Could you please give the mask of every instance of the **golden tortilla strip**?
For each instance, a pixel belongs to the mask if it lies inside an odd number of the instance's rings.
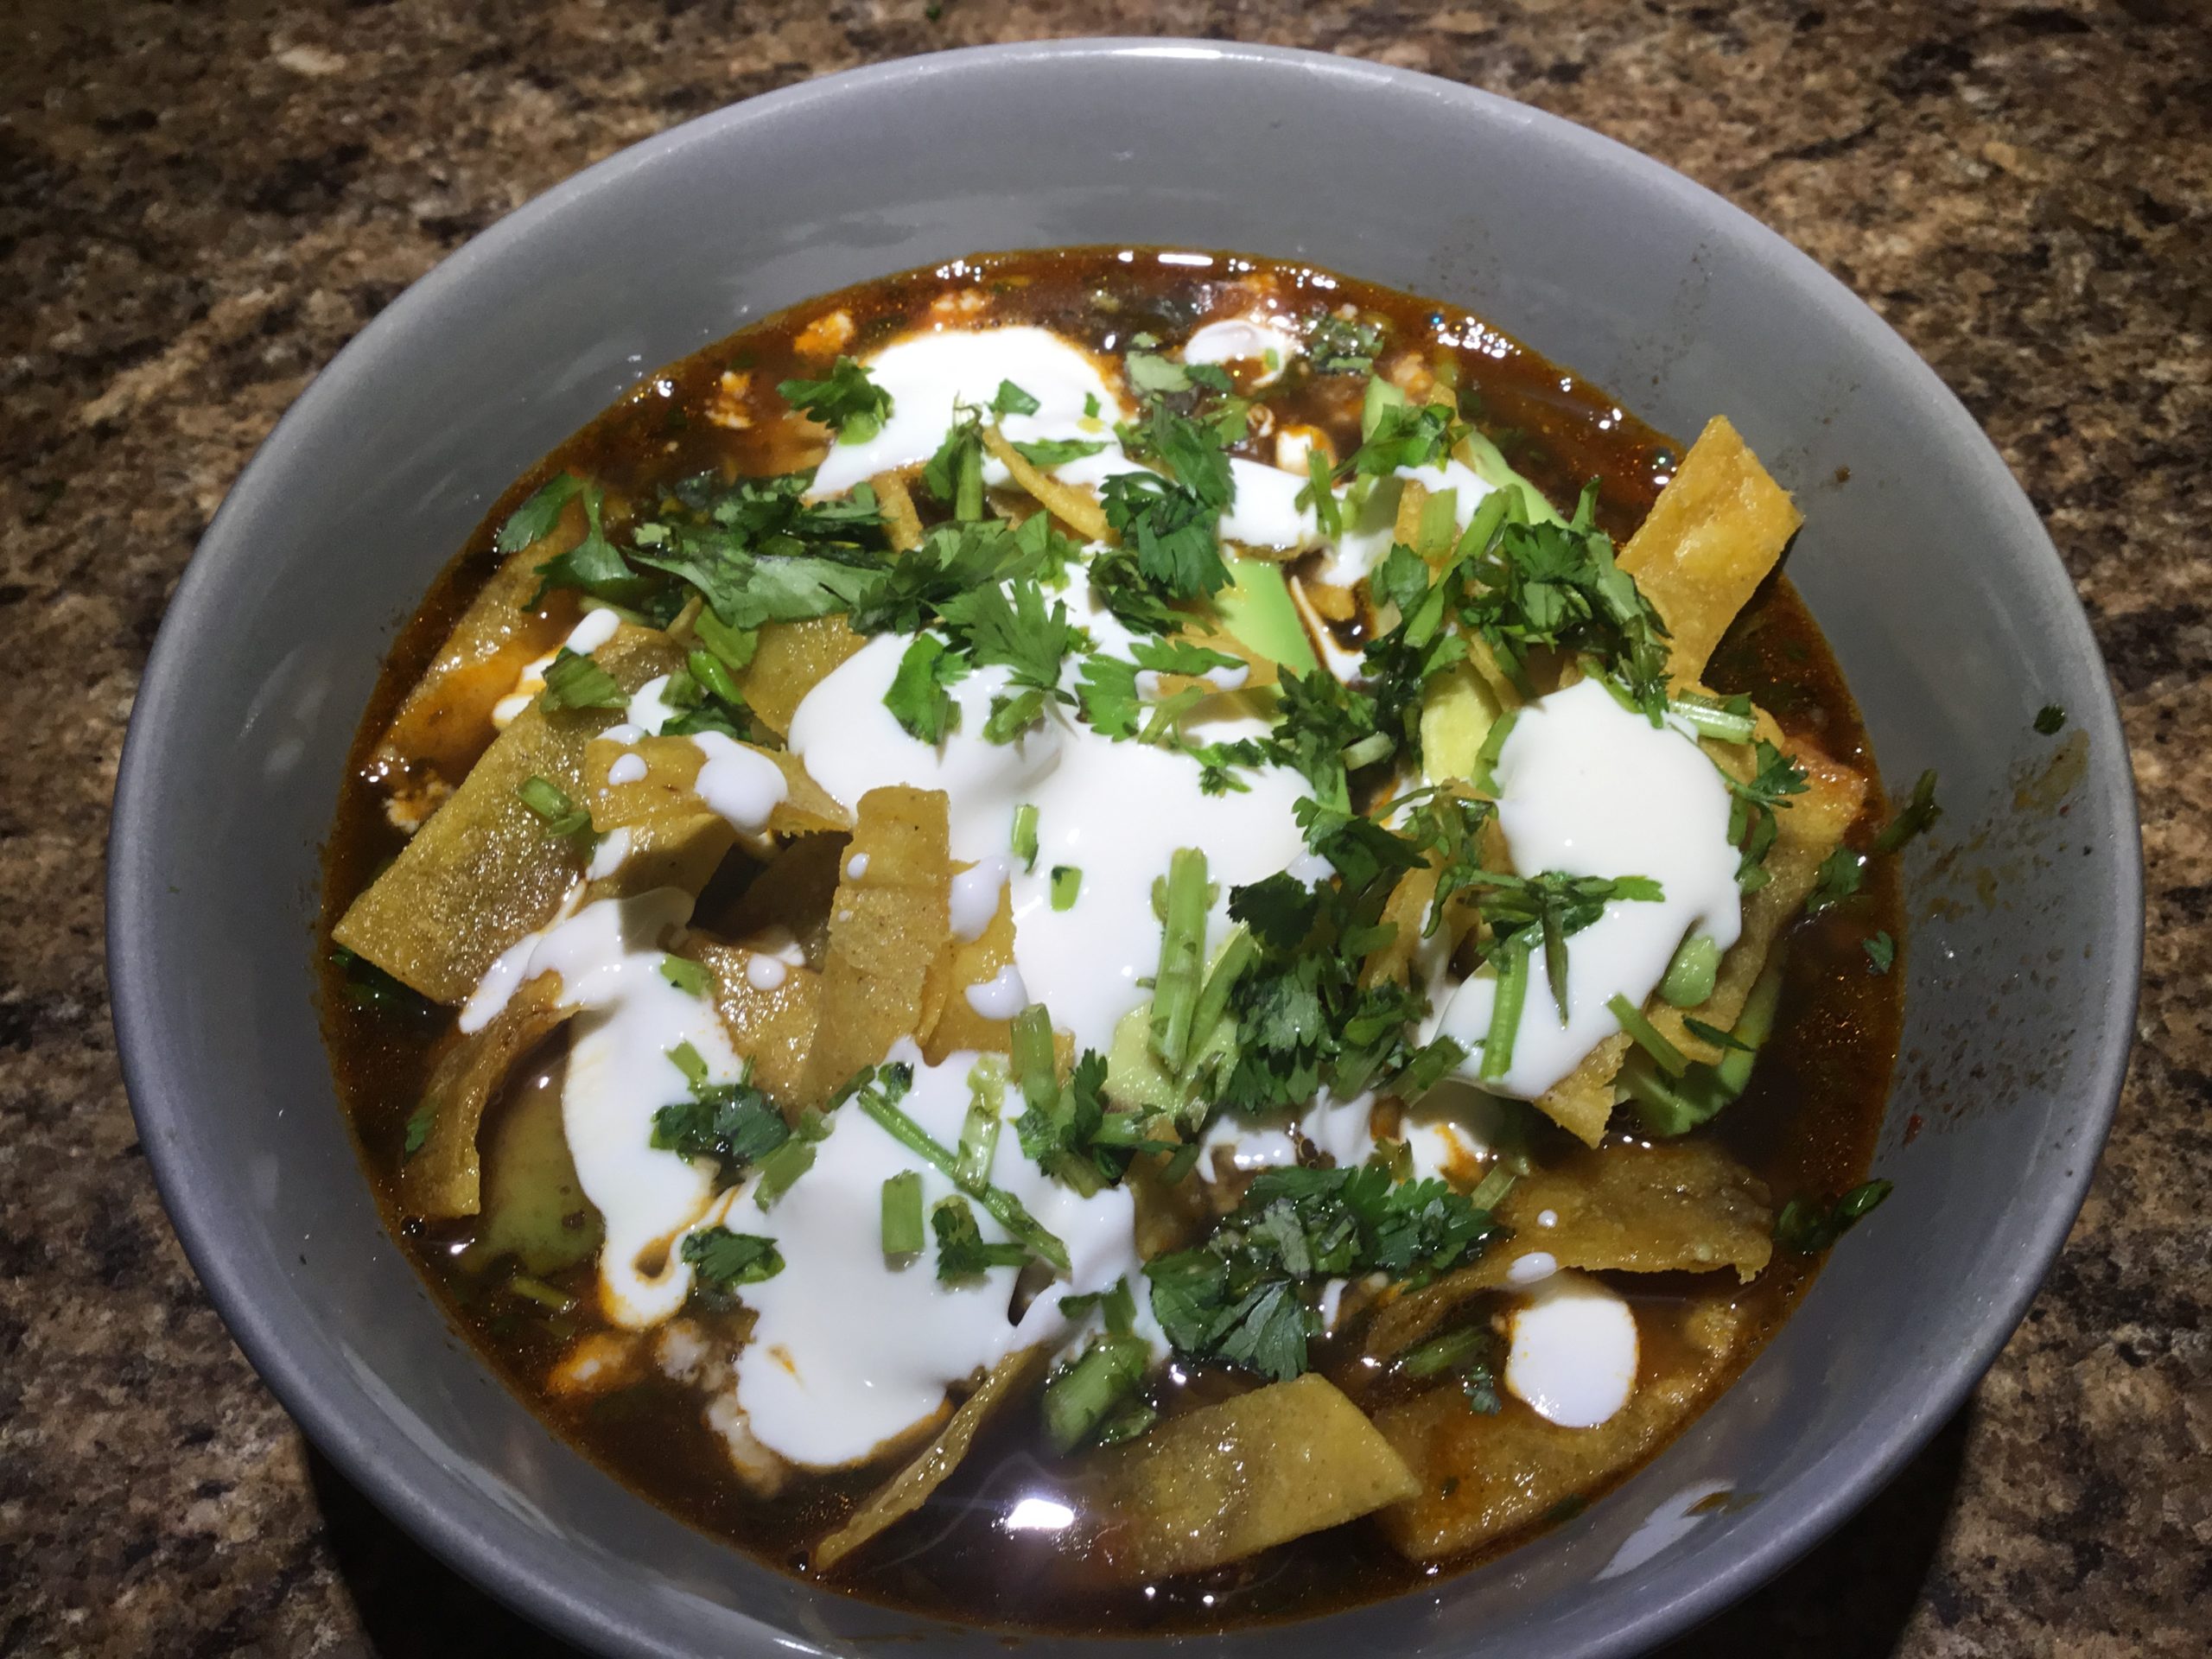
[[[819,1106],[856,1072],[881,1060],[894,1042],[925,1030],[932,996],[943,997],[943,961],[948,954],[950,870],[946,795],[901,785],[875,789],[863,795],[830,912],[819,1027],[800,1090],[803,1103]]]
[[[897,471],[887,471],[873,477],[870,481],[878,499],[888,543],[893,551],[904,553],[919,543],[923,537],[923,527],[904,476]]]
[[[1713,995],[1695,1009],[1678,1010],[1655,998],[1646,1010],[1652,1023],[1693,1061],[1716,1063],[1723,1051],[1689,1033],[1684,1014],[1724,1030],[1733,1025],[1775,943],[1791,923],[1815,885],[1819,866],[1838,845],[1865,801],[1866,779],[1807,745],[1789,746],[1770,716],[1761,714],[1758,735],[1787,751],[1806,772],[1807,791],[1790,797],[1777,814],[1777,836],[1765,860],[1769,881],[1743,899],[1739,939],[1724,956]],[[1601,1140],[1616,1098],[1615,1079],[1631,1045],[1625,1034],[1618,1033],[1598,1046],[1572,1073],[1533,1103],[1554,1121],[1593,1147]],[[1728,746],[1707,742],[1705,746],[1721,769],[1743,780],[1755,770],[1752,745]]]
[[[933,1022],[924,1033],[925,1058],[932,1065],[940,1064],[948,1054],[965,1050],[1011,1053],[1011,1021],[988,1017],[975,1008],[965,995],[969,988],[987,984],[1014,963],[1014,937],[1010,888],[1001,887],[997,908],[982,932],[974,941],[951,940],[945,976],[946,995]]]
[[[1684,1022],[1687,1015],[1724,1031],[1732,1027],[1777,941],[1796,917],[1815,886],[1820,866],[1840,844],[1864,804],[1868,785],[1865,776],[1804,746],[1791,752],[1806,772],[1807,789],[1777,814],[1777,836],[1764,861],[1769,881],[1743,900],[1740,938],[1723,956],[1712,995],[1695,1009],[1678,1010],[1656,1001],[1647,1013],[1653,1024],[1692,1061],[1717,1064],[1724,1051],[1692,1034]]]
[[[1112,1578],[1134,1582],[1163,1574],[1197,1571],[1249,1557],[1275,1544],[1341,1524],[1418,1494],[1421,1486],[1402,1459],[1355,1404],[1318,1373],[1310,1373],[1172,1419],[1134,1441],[1084,1459],[1083,1513],[1098,1518],[1089,1555]]]
[[[715,931],[742,939],[783,931],[798,942],[808,967],[818,972],[827,962],[830,918],[849,839],[844,834],[818,834],[797,837],[782,847],[747,886],[728,912],[712,922]]]
[[[1408,1558],[1426,1561],[1459,1556],[1540,1522],[1567,1499],[1587,1497],[1642,1462],[1695,1414],[1730,1374],[1735,1355],[1749,1335],[1750,1319],[1718,1295],[1694,1310],[1684,1320],[1685,1348],[1694,1359],[1687,1367],[1639,1380],[1625,1407],[1607,1421],[1592,1428],[1559,1428],[1510,1396],[1496,1414],[1473,1414],[1457,1387],[1443,1387],[1377,1414],[1376,1426],[1414,1472],[1421,1486],[1417,1497],[1384,1510],[1376,1518],[1389,1541]]]
[[[724,944],[695,933],[678,953],[706,968],[714,978],[716,1010],[737,1053],[752,1063],[751,1081],[792,1116],[798,1111],[807,1057],[813,1046],[821,1009],[821,976],[809,968],[792,965],[740,944]],[[776,972],[760,974],[756,983],[753,963],[763,959],[775,963]]]
[[[404,700],[379,741],[377,758],[414,782],[428,772],[448,785],[457,784],[497,734],[490,719],[496,703],[512,692],[524,667],[557,647],[580,620],[578,596],[571,590],[556,590],[534,609],[525,607],[541,583],[537,568],[572,547],[583,535],[585,522],[581,499],[570,500],[551,534],[508,556],[456,621],[433,661]]]
[[[1740,1282],[1753,1279],[1771,1260],[1773,1214],[1766,1186],[1725,1151],[1703,1140],[1652,1144],[1618,1141],[1594,1151],[1579,1150],[1517,1180],[1497,1212],[1514,1234],[1471,1264],[1390,1301],[1377,1312],[1363,1338],[1368,1357],[1382,1359],[1412,1345],[1470,1296],[1506,1287],[1513,1263],[1522,1255],[1542,1251],[1563,1268],[1648,1273],[1735,1270]],[[1548,1211],[1555,1219],[1548,1227],[1537,1221]]]
[[[505,1008],[476,1033],[462,1034],[438,1058],[417,1111],[428,1114],[427,1132],[416,1152],[402,1160],[398,1184],[401,1209],[408,1215],[434,1220],[478,1214],[482,1198],[478,1134],[486,1107],[516,1064],[568,1020],[575,1010],[563,1005],[559,976],[548,972],[518,987]]]
[[[624,829],[632,832],[631,858],[635,859],[651,844],[685,835],[698,820],[709,819],[729,830],[720,852],[741,838],[753,850],[764,855],[772,852],[774,836],[808,835],[849,828],[851,816],[807,773],[797,757],[786,751],[738,743],[734,746],[767,760],[783,775],[786,794],[771,810],[763,832],[746,834],[731,826],[697,794],[697,779],[710,754],[700,741],[686,735],[646,736],[626,746],[601,738],[588,746],[586,759],[587,798],[594,830],[603,835]],[[611,767],[626,752],[645,762],[645,775],[618,785],[610,781]],[[652,885],[681,885],[695,893],[720,858],[719,850],[696,883],[667,880]]]
[[[952,1416],[934,1440],[884,1486],[873,1494],[845,1524],[817,1544],[811,1554],[811,1567],[823,1573],[921,1506],[963,1460],[979,1433],[1003,1407],[1023,1395],[1042,1370],[1048,1349],[1039,1344],[1009,1356],[999,1363]]]
[[[1602,1140],[1615,1103],[1614,1079],[1632,1043],[1627,1034],[1618,1033],[1599,1043],[1571,1072],[1531,1103],[1589,1147],[1596,1147]],[[1548,991],[1541,988],[1531,995],[1548,997]]]
[[[1088,487],[1065,484],[1024,458],[995,425],[983,429],[983,440],[990,453],[1007,467],[1016,485],[1086,541],[1113,540],[1113,532],[1096,496]]]
[[[1417,955],[1424,943],[1422,930],[1433,901],[1439,880],[1438,855],[1431,855],[1430,862],[1402,874],[1385,905],[1380,921],[1396,926],[1395,935],[1387,943],[1370,951],[1361,967],[1360,983],[1364,989],[1387,980],[1405,984]]]
[[[751,661],[734,676],[747,705],[779,737],[787,736],[792,717],[805,696],[822,680],[865,645],[866,640],[852,630],[841,614],[795,621],[766,623],[758,632],[758,644]]]
[[[575,800],[583,796],[585,749],[600,730],[622,716],[620,709],[565,709],[549,714],[533,702],[493,741],[454,792],[339,921],[333,939],[435,1001],[450,1005],[462,1001],[503,950],[550,919],[585,867],[588,852],[581,837],[556,836],[516,792],[531,777],[543,777]],[[626,626],[593,655],[626,693],[681,664],[682,652],[663,633]]]
[[[1773,567],[1802,521],[1802,515],[1725,417],[1715,416],[1707,424],[1618,559],[1669,626],[1671,672],[1681,678],[1697,678],[1727,627]]]

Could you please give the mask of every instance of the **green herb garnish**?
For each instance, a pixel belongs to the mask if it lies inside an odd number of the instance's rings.
[[[1785,1204],[1777,1218],[1773,1235],[1777,1244],[1797,1254],[1810,1255],[1824,1251],[1891,1193],[1893,1183],[1877,1178],[1855,1186],[1831,1204],[1816,1198],[1794,1198]]]
[[[850,358],[839,356],[828,378],[820,380],[789,379],[779,383],[778,392],[796,410],[838,432],[841,444],[858,444],[875,435],[893,410],[892,396],[872,380],[863,366]]]

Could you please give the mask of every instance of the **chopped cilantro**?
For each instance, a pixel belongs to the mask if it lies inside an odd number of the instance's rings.
[[[1002,380],[990,406],[992,410],[1002,416],[1011,415],[1033,416],[1038,413],[1041,406],[1038,399],[1009,380]]]
[[[2046,704],[2039,709],[2033,721],[2034,729],[2041,735],[2055,735],[2065,726],[2068,717],[2066,710],[2061,706],[2055,704]]]
[[[1936,773],[1929,769],[1919,775],[1905,804],[1878,835],[1870,849],[1872,855],[1878,856],[1894,853],[1916,836],[1932,827],[1942,817],[1942,809],[1935,798]]]
[[[1326,313],[1307,326],[1307,347],[1316,373],[1369,373],[1382,350],[1387,338],[1383,323],[1359,316],[1349,319]]]
[[[1155,1258],[1146,1264],[1155,1314],[1177,1352],[1189,1358],[1217,1360],[1285,1381],[1307,1370],[1307,1338],[1319,1324],[1306,1294],[1318,1281],[1380,1271],[1399,1282],[1418,1284],[1471,1260],[1502,1232],[1489,1216],[1439,1179],[1396,1185],[1384,1166],[1372,1164],[1338,1169],[1279,1168],[1264,1172],[1201,1246]]]
[[[1839,846],[1826,857],[1817,870],[1814,889],[1806,902],[1807,916],[1819,916],[1857,893],[1861,888],[1866,860],[1863,855],[1847,846]]]
[[[882,702],[905,731],[920,741],[938,744],[958,724],[959,711],[948,690],[969,672],[969,662],[933,633],[915,634],[906,649]]]
[[[688,1160],[712,1160],[718,1166],[718,1186],[733,1185],[741,1171],[785,1145],[792,1134],[779,1111],[763,1092],[746,1080],[722,1084],[708,1083],[703,1061],[687,1046],[672,1057],[686,1072],[691,1093],[690,1099],[661,1107],[654,1114],[650,1144],[656,1148],[672,1151]]]
[[[563,790],[542,776],[534,775],[518,785],[515,792],[527,808],[545,824],[548,830],[557,836],[569,836],[589,830],[591,821],[588,810],[576,804]]]
[[[1777,1217],[1773,1235],[1777,1243],[1794,1253],[1809,1255],[1826,1250],[1859,1220],[1882,1203],[1894,1189],[1892,1182],[1877,1178],[1855,1186],[1831,1204],[1818,1198],[1792,1198]]]
[[[1042,439],[1030,442],[1013,443],[1014,449],[1033,465],[1048,469],[1100,453],[1107,447],[1103,440]]]
[[[402,1149],[403,1161],[418,1154],[426,1143],[436,1115],[435,1101],[426,1100],[408,1118],[404,1126]]]
[[[539,699],[539,707],[550,713],[568,709],[626,709],[629,700],[612,675],[592,658],[563,647],[544,675],[545,689]]]
[[[1870,971],[1877,976],[1887,974],[1893,964],[1896,952],[1896,943],[1886,931],[1878,932],[1862,942],[1862,948],[1868,961]]]
[[[705,998],[711,995],[714,987],[713,977],[705,968],[690,959],[668,954],[658,963],[658,971],[664,979],[676,988],[693,996]]]
[[[511,514],[503,524],[495,538],[496,550],[504,555],[515,554],[546,537],[556,526],[568,501],[584,487],[582,480],[564,471],[544,484]]]
[[[1018,1242],[991,1243],[984,1240],[968,1199],[957,1192],[942,1199],[930,1210],[930,1222],[937,1241],[937,1274],[941,1282],[957,1283],[976,1280],[992,1267],[1020,1267],[1031,1255],[1027,1247]]]
[[[863,366],[850,358],[839,356],[829,377],[822,380],[787,379],[779,384],[778,391],[793,407],[817,422],[836,429],[841,444],[858,444],[875,435],[893,410],[892,396],[872,380]]]
[[[693,1268],[700,1281],[710,1290],[725,1293],[740,1286],[764,1281],[779,1274],[785,1265],[775,1242],[763,1236],[735,1232],[716,1224],[687,1233],[681,1244],[681,1259]]]

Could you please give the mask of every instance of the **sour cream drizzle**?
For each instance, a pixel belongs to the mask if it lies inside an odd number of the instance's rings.
[[[1633,1313],[1623,1299],[1596,1280],[1579,1273],[1557,1272],[1545,1278],[1511,1317],[1511,1342],[1503,1379],[1508,1389],[1549,1421],[1564,1427],[1592,1427],[1607,1421],[1627,1404],[1638,1366],[1638,1338]]]
[[[1516,871],[1525,875],[1554,869],[1586,876],[1644,875],[1660,882],[1664,897],[1657,901],[1615,900],[1596,923],[1568,938],[1567,1016],[1563,1024],[1539,964],[1534,973],[1505,1077],[1485,1087],[1531,1100],[1572,1072],[1585,1056],[1620,1028],[1606,1003],[1618,994],[1640,1008],[1657,987],[1681,940],[1694,931],[1709,936],[1725,950],[1740,934],[1739,855],[1728,839],[1729,796],[1719,773],[1690,736],[1671,726],[1654,728],[1644,716],[1624,708],[1596,680],[1584,680],[1522,709],[1496,763],[1499,817]],[[1487,966],[1451,994],[1437,1023],[1469,1050],[1469,1072],[1478,1062],[1496,996],[1495,976]]]
[[[906,1170],[919,1173],[926,1209],[956,1191],[853,1103],[839,1109],[815,1163],[765,1212],[753,1199],[750,1184],[734,1190],[715,1211],[721,1225],[776,1240],[786,1267],[742,1294],[758,1318],[753,1338],[737,1358],[737,1395],[753,1434],[770,1449],[802,1465],[833,1466],[855,1461],[941,1408],[949,1388],[1021,1347],[1065,1342],[1077,1328],[1059,1308],[1060,1298],[1129,1281],[1144,1303],[1130,1193],[1115,1187],[1084,1199],[1035,1167],[1010,1129],[1001,1134],[990,1176],[1068,1246],[1073,1271],[1045,1289],[1016,1319],[1014,1301],[1017,1268],[991,1268],[978,1281],[947,1286],[937,1278],[933,1249],[905,1263],[887,1262],[881,1250],[881,1184]],[[892,1052],[913,1067],[913,1086],[899,1105],[942,1145],[957,1145],[970,1100],[969,1077],[979,1056],[957,1052],[936,1067],[925,1065],[909,1043]],[[1006,1237],[986,1211],[972,1208],[988,1240]]]

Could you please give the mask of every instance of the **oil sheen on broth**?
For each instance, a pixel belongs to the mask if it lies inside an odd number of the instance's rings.
[[[1890,815],[1850,694],[1775,557],[1796,518],[1730,430],[1685,448],[1467,313],[1308,268],[1226,256],[1107,249],[982,257],[876,281],[770,318],[646,379],[508,492],[399,636],[360,728],[327,859],[325,1023],[342,1095],[391,1223],[459,1325],[538,1414],[603,1468],[697,1526],[843,1591],[951,1618],[1033,1628],[1166,1631],[1305,1616],[1388,1594],[1511,1548],[1631,1474],[1736,1376],[1807,1289],[1821,1255],[1767,1243],[1786,1199],[1824,1206],[1865,1175],[1897,1047],[1900,978],[1866,942],[1903,937],[1893,860],[1860,857]],[[1192,1497],[1144,1465],[1144,1442],[1274,1389],[1296,1415],[1332,1391],[1380,1427],[1342,1438],[1362,1478],[1409,1483],[1355,1518],[1192,1571],[1143,1535]],[[499,906],[463,984],[377,917],[376,887],[455,879],[417,851],[461,785],[517,726],[569,733],[569,784],[506,811],[494,855],[448,861],[537,887]],[[874,1027],[852,1066],[906,1061],[901,1084],[838,1103],[822,1078],[828,1029],[791,1025],[793,999],[855,995],[837,932],[917,856],[943,934],[908,1031]],[[825,1570],[819,1548],[924,1446],[981,1375],[1039,1342],[1064,1366],[1149,1350],[1100,1409],[1051,1370],[1084,1443],[1061,1453],[1039,1412],[1040,1362],[920,1507]],[[1373,1162],[1386,1189],[1434,1181],[1421,1271],[1381,1268],[1372,1225],[1335,1273],[1251,1245],[1253,1184]],[[900,543],[1036,516],[1001,566],[1078,627],[1046,674],[946,592],[897,608],[883,589]],[[1158,1089],[1246,1099],[1297,1072],[1277,1036],[1301,955],[1338,925],[1377,925],[1324,1006],[1392,1010],[1386,1036],[1321,1052],[1288,1109],[1220,1112]],[[1268,893],[1350,893],[1363,874],[1350,841],[1319,856],[1314,797],[1420,843],[1370,886],[1370,912],[1260,950]],[[785,1141],[752,1159],[654,1145],[656,1109],[738,1081],[748,1055]],[[1074,1112],[1090,1052],[1121,1140],[1084,1142],[1080,1181],[1020,1135],[1039,1031],[1058,1028],[1058,1110]],[[1173,1000],[1171,853],[1198,845],[1180,932],[1200,992],[1233,938],[1258,954],[1173,1060],[1141,1009]],[[1142,1270],[1192,1250],[1284,1296],[1208,1340]],[[763,582],[832,546],[816,622],[724,616],[713,583]],[[943,1234],[895,1266],[881,1254],[907,1177],[987,1257],[950,1282]],[[475,1135],[438,1122],[462,1045],[505,1041]],[[1002,1128],[950,1179],[882,1118],[960,1152],[998,1097]],[[1131,673],[1160,618],[1216,657]],[[803,493],[893,525],[787,530]],[[861,799],[887,785],[944,802],[917,826]],[[1069,1257],[1057,1274],[1001,1218],[1008,1202]],[[736,499],[735,480],[813,473],[779,503]],[[1407,633],[1433,583],[1446,654]],[[814,382],[827,424],[791,411],[787,381]],[[1330,715],[1319,688],[1351,679],[1367,704]],[[958,661],[931,679],[922,626]],[[1612,550],[1646,595],[1623,608]],[[1433,892],[1465,880],[1424,936]],[[1765,504],[1738,524],[1719,498]]]

